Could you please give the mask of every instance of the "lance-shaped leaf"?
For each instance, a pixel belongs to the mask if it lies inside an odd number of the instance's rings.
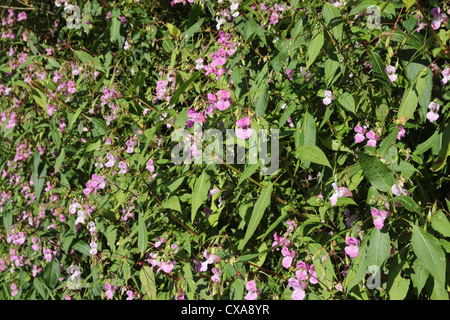
[[[427,84],[427,79],[428,75],[427,68],[424,68],[417,76],[414,81],[410,83],[407,87],[405,91],[397,113],[398,119],[403,125],[412,117],[417,107],[420,98],[423,94],[426,88]]]
[[[310,145],[303,145],[296,149],[295,154],[296,156],[304,161],[309,161],[318,164],[326,166],[330,168],[331,168],[331,166],[325,154],[319,147]]]
[[[364,175],[374,187],[381,191],[386,192],[390,192],[391,188],[395,183],[394,175],[377,157],[368,155],[364,153],[358,152],[357,154],[358,158],[358,162],[363,170]]]
[[[239,246],[241,250],[253,235],[257,228],[260,223],[266,209],[270,204],[271,199],[271,195],[273,187],[273,184],[269,184],[268,186],[263,189],[260,196],[256,202],[251,215],[243,241],[242,241]]]
[[[210,185],[209,175],[207,174],[206,170],[203,170],[202,174],[197,179],[194,185],[191,201],[191,221],[193,222],[195,218],[195,216],[199,208],[207,199],[207,197]]]
[[[446,268],[446,264],[445,255],[441,247],[439,240],[430,234],[424,231],[419,227],[414,225],[412,229],[412,236],[411,241],[412,247],[421,264],[429,271],[438,284],[443,285],[445,284]]]

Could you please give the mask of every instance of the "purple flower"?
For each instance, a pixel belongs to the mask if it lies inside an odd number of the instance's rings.
[[[330,198],[331,204],[332,206],[336,205],[338,198],[345,197],[351,197],[352,195],[352,193],[348,188],[344,187],[337,187],[337,185],[338,184],[334,183],[332,185],[335,192],[334,192]]]
[[[441,80],[441,84],[444,85],[450,80],[450,68],[448,67],[446,67],[441,73],[443,77]]]
[[[359,253],[359,249],[360,241],[356,239],[353,237],[347,237],[345,241],[345,242],[347,245],[344,250],[345,250],[345,253],[351,258],[355,258]]]
[[[390,81],[393,82],[397,79],[397,75],[395,74],[396,70],[397,69],[393,66],[387,66],[385,70],[388,75]]]
[[[388,217],[390,216],[390,212],[385,210],[377,210],[376,208],[372,208],[371,213],[374,219],[374,224],[377,229],[382,229],[384,225],[384,220]]]
[[[240,119],[236,123],[236,127],[237,125],[238,129],[236,129],[236,136],[241,139],[245,139],[249,138],[252,134],[252,130],[250,124],[250,118],[248,117]]]
[[[253,280],[246,282],[246,289],[249,291],[245,297],[246,300],[254,300],[259,296],[260,292],[260,291],[257,287],[255,282]]]
[[[359,143],[365,140],[365,136],[364,135],[366,134],[367,130],[362,127],[358,124],[359,125],[355,126],[354,131],[357,133],[354,138],[355,138],[355,143]]]
[[[436,121],[439,117],[438,111],[439,111],[440,106],[438,103],[431,101],[428,107],[430,111],[428,112],[426,116],[429,121],[432,122]]]

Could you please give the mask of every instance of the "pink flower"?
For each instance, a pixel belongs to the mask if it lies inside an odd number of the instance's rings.
[[[323,103],[324,105],[328,105],[331,104],[332,100],[336,99],[335,98],[334,96],[330,90],[325,90],[324,92],[325,98],[323,99]]]
[[[293,300],[303,300],[305,297],[305,291],[304,291],[308,285],[307,282],[302,281],[298,281],[300,280],[294,278],[290,278],[288,281],[290,287],[293,288],[293,292],[291,296]]]
[[[356,239],[353,237],[347,237],[345,241],[345,242],[347,245],[344,250],[345,250],[345,253],[351,258],[355,258],[359,253],[359,249],[360,241]]]
[[[18,14],[17,22],[18,21],[26,20],[27,18],[26,12],[22,12]]]
[[[448,67],[446,67],[441,73],[443,77],[441,80],[441,84],[444,85],[450,80],[450,68]]]
[[[194,109],[192,108],[190,108],[187,113],[187,114],[190,119],[188,119],[186,124],[188,128],[191,128],[194,124],[195,123],[202,123],[206,122],[206,120],[205,116],[201,113],[196,113]]]
[[[118,174],[124,174],[128,171],[128,167],[126,163],[122,161],[120,161],[118,167],[119,165],[120,171],[119,170]]]
[[[69,81],[67,84],[68,90],[68,92],[73,94],[74,93],[76,92],[75,86],[73,81]]]
[[[155,171],[154,163],[152,159],[149,159],[147,162],[147,164],[146,169],[151,173]]]
[[[399,195],[404,195],[408,196],[410,194],[408,190],[403,188],[403,183],[401,182],[397,183],[399,184],[394,184],[391,188],[391,190],[393,194],[398,196]]]
[[[107,153],[106,157],[109,161],[105,164],[105,167],[113,167],[116,161],[118,161],[118,158],[111,154],[112,153]]]
[[[399,130],[397,137],[397,140],[401,140],[401,138],[405,135],[406,131],[403,126],[397,126],[395,127],[400,129]]]
[[[431,101],[428,107],[430,111],[428,112],[426,116],[429,121],[432,122],[436,121],[439,117],[439,116],[438,112],[440,108],[440,106],[438,103]]]
[[[215,268],[212,268],[212,271],[214,275],[211,278],[212,281],[215,282],[219,282],[220,280],[220,276],[222,272],[222,271]]]
[[[287,269],[289,269],[291,267],[293,259],[298,255],[296,251],[294,250],[289,250],[286,246],[282,248],[281,252],[284,257],[282,261],[283,267],[284,267]]]
[[[344,187],[337,187],[337,185],[338,184],[334,183],[332,185],[335,192],[334,192],[330,198],[331,204],[332,206],[336,205],[338,198],[345,197],[351,197],[352,195],[352,193],[348,188]]]
[[[385,210],[377,210],[376,208],[372,208],[371,213],[374,219],[374,224],[377,229],[382,229],[384,225],[384,220],[388,217],[390,216],[390,212]]]
[[[367,144],[366,145],[370,146],[375,147],[377,142],[380,138],[373,130],[370,130],[367,134],[366,132],[366,137],[368,140]]]
[[[250,118],[246,117],[241,119],[236,122],[237,127],[239,127],[239,129],[236,129],[236,136],[241,139],[245,139],[249,138],[252,134],[252,130],[250,124]]]
[[[358,124],[359,125],[355,126],[354,131],[357,133],[354,138],[355,138],[355,143],[359,143],[365,140],[365,136],[364,135],[366,134],[367,130],[362,127]]]
[[[431,13],[434,19],[431,23],[431,26],[433,30],[436,30],[440,28],[442,22],[446,22],[448,20],[448,16],[445,14],[440,12],[440,7],[436,7],[431,10]]]
[[[10,287],[11,291],[12,290],[11,294],[13,297],[17,295],[18,292],[18,288],[17,287],[13,282]]]
[[[396,69],[395,67],[390,65],[391,66],[387,66],[385,70],[388,75],[388,77],[390,81],[390,82],[394,82],[397,78],[397,77],[396,73],[395,75]]]
[[[111,286],[107,281],[105,284],[105,288],[106,290],[105,294],[107,298],[108,299],[112,299],[113,297],[114,291],[119,287],[117,286]]]
[[[257,287],[255,282],[253,280],[246,282],[246,289],[249,291],[245,297],[246,300],[254,300],[259,296],[260,292],[260,291]]]
[[[309,267],[306,263],[302,261],[298,261],[296,264],[296,268],[298,269],[295,273],[296,276],[298,280],[303,281],[307,280]]]
[[[165,273],[170,273],[174,267],[174,263],[170,260],[169,260],[166,262],[162,263],[162,268]]]

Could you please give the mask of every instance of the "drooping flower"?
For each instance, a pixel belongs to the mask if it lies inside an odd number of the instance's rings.
[[[303,300],[305,297],[305,291],[304,291],[308,285],[307,282],[303,281],[299,281],[299,280],[294,278],[290,278],[288,281],[290,287],[293,288],[293,292],[291,295],[292,299],[295,300]]]
[[[362,127],[358,124],[359,125],[355,126],[354,131],[356,132],[355,139],[355,143],[359,143],[365,140],[365,136],[364,136],[367,132],[367,130],[366,129]]]
[[[390,212],[385,210],[379,210],[375,208],[372,208],[371,213],[374,219],[374,224],[377,229],[382,229],[384,225],[384,220],[388,217],[390,216]]]
[[[395,185],[391,186],[391,190],[393,194],[398,196],[400,195],[404,195],[408,196],[410,194],[408,190],[403,188],[403,182],[398,182],[400,183],[394,184]]]
[[[431,101],[428,107],[430,111],[428,112],[426,116],[429,121],[432,122],[436,121],[439,117],[439,116],[438,112],[440,108],[440,106],[438,103]]]
[[[441,73],[443,77],[441,80],[441,84],[444,85],[450,80],[450,67],[446,67]]]
[[[196,113],[194,109],[192,108],[190,108],[187,113],[187,114],[189,118],[186,123],[187,127],[190,128],[195,124],[193,123],[202,123],[206,122],[206,120],[205,116],[201,113]]]
[[[367,134],[366,132],[366,137],[368,140],[367,144],[366,145],[370,146],[375,147],[377,142],[380,138],[373,130],[370,130]]]
[[[333,183],[332,186],[334,190],[334,192],[330,198],[331,204],[332,206],[336,205],[338,198],[345,197],[350,197],[352,196],[352,192],[347,188],[345,187],[337,187],[337,183]]]
[[[397,126],[395,127],[400,129],[399,130],[397,137],[397,140],[401,140],[401,138],[405,135],[406,131],[403,126]]]
[[[250,118],[248,117],[240,119],[236,123],[236,127],[237,125],[238,129],[236,129],[236,136],[241,139],[245,139],[249,138],[252,134],[252,130],[250,124]]]
[[[390,82],[394,82],[397,78],[397,77],[396,73],[395,75],[396,69],[395,67],[390,65],[391,66],[387,66],[385,70],[388,75],[388,77],[390,81]]]
[[[289,250],[286,246],[282,248],[281,252],[284,257],[282,261],[283,267],[287,269],[288,269],[291,267],[293,259],[297,256],[298,256],[298,253],[294,250]]]
[[[325,90],[324,92],[324,96],[325,96],[323,100],[323,104],[326,105],[327,105],[331,104],[332,100],[336,99],[335,98],[333,94],[330,90]]]
[[[257,287],[255,281],[251,280],[246,283],[246,288],[248,291],[247,295],[245,297],[246,300],[254,300],[259,296],[260,292],[260,291]]]
[[[360,241],[356,239],[353,237],[347,237],[345,241],[346,245],[347,245],[344,249],[346,254],[351,258],[355,258],[359,253],[359,249]]]
[[[441,12],[440,7],[436,7],[431,10],[431,13],[434,19],[431,23],[431,26],[433,30],[436,30],[440,28],[442,23],[447,21],[448,20],[448,16],[446,14],[442,13]]]

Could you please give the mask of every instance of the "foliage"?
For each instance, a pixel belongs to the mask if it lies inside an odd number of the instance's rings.
[[[448,269],[450,246],[450,180],[449,176],[450,128],[448,1],[363,1],[187,0],[121,0],[9,1],[0,7],[2,19],[0,46],[1,166],[0,299],[274,299],[448,299],[450,284]],[[199,156],[208,144],[198,130],[216,129],[224,136],[230,128],[239,138],[226,138],[247,150],[245,161],[207,163]],[[273,155],[278,150],[279,166],[274,173],[264,174],[268,161],[250,162],[251,140],[260,129],[279,131],[279,139],[268,150]],[[185,161],[175,162],[171,153],[180,145],[172,133],[182,128],[193,141]]]

